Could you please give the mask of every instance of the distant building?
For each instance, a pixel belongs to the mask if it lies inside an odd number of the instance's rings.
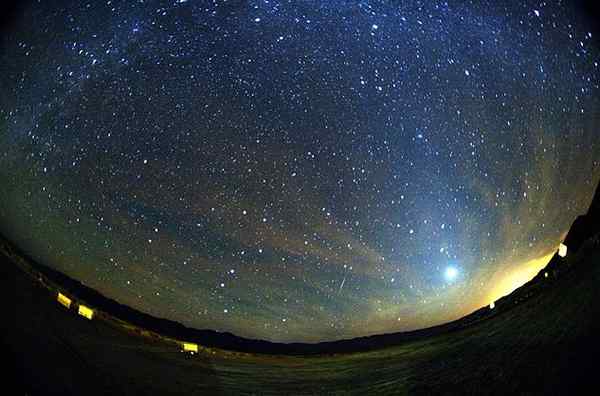
[[[93,318],[94,312],[92,309],[84,305],[79,305],[78,312],[78,314],[90,320]]]
[[[57,296],[57,301],[62,305],[68,309],[71,306],[72,300],[65,295],[59,292]]]
[[[565,244],[561,243],[560,243],[558,251],[558,255],[563,258],[566,257],[567,253],[567,247]]]
[[[194,343],[191,343],[183,342],[182,346],[184,352],[197,353],[198,351],[198,345]]]

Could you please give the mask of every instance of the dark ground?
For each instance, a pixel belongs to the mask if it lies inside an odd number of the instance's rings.
[[[18,394],[233,394],[379,394],[485,393],[502,394],[573,394],[600,391],[599,360],[600,348],[600,248],[597,243],[587,245],[563,262],[571,269],[562,273],[539,292],[492,317],[459,330],[405,342],[397,346],[369,352],[320,356],[281,356],[234,353],[216,349],[193,356],[179,352],[177,345],[132,334],[114,323],[99,318],[89,321],[58,305],[50,292],[4,257],[0,266],[1,302],[5,317],[0,326],[3,357],[15,369],[8,377],[20,386]]]

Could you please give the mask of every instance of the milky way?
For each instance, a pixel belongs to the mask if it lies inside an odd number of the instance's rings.
[[[34,257],[127,305],[192,326],[278,341],[316,341],[419,328],[455,319],[487,304],[535,274],[548,254],[554,251],[575,216],[585,211],[600,176],[600,53],[595,30],[591,31],[581,11],[556,2],[492,1],[475,3],[370,1],[118,1],[33,4],[18,11],[1,40],[0,55],[0,229]]]

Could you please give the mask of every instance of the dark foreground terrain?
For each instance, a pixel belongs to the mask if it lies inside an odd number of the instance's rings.
[[[546,278],[547,287],[503,312],[458,330],[407,341],[395,346],[373,351],[319,356],[292,356],[229,352],[214,348],[201,351],[194,356],[180,352],[178,345],[163,339],[139,336],[110,321],[99,318],[90,321],[80,317],[56,303],[47,289],[5,258],[0,266],[1,277],[0,299],[5,317],[1,322],[3,356],[16,371],[8,376],[16,381],[21,394],[227,394],[235,393],[280,394],[470,393],[539,393],[558,394],[600,391],[598,368],[600,356],[600,248],[595,240],[583,246],[578,253],[566,258],[562,264],[569,267],[555,278]]]

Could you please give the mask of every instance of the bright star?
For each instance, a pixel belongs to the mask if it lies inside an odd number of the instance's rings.
[[[456,267],[450,266],[446,268],[444,275],[447,281],[451,281],[455,280],[458,275],[458,270]]]

